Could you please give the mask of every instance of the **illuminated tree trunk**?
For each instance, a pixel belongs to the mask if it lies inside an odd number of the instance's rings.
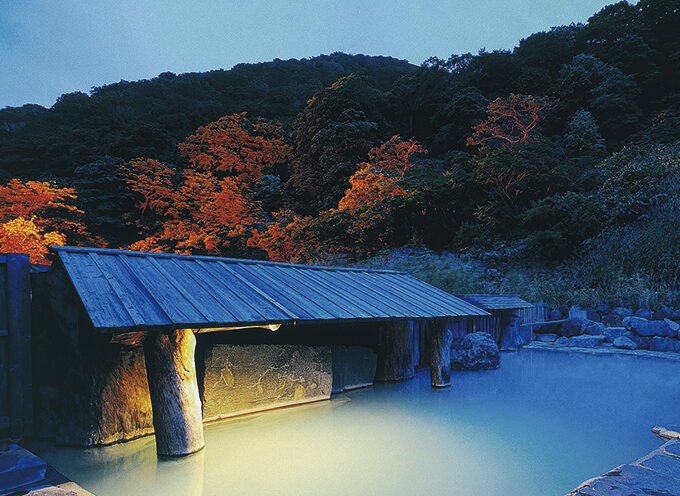
[[[378,356],[377,363],[376,380],[383,381],[396,381],[414,378],[414,342],[413,321],[401,321],[399,322],[382,324],[378,332]]]
[[[451,386],[450,375],[450,351],[452,339],[452,333],[447,329],[446,320],[428,321],[428,336],[431,383],[432,387],[439,388]]]
[[[194,356],[196,341],[193,331],[186,329],[178,329],[167,333],[157,332],[149,334],[144,343],[144,351],[152,409],[157,451],[159,456],[179,456],[191,454],[203,448],[204,443],[201,404],[197,381]]]

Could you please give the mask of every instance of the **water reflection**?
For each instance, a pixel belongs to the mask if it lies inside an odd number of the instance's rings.
[[[53,466],[99,496],[127,494],[174,496],[253,495],[398,495],[402,494],[515,495],[563,494],[584,480],[637,457],[661,444],[651,432],[652,425],[680,424],[680,363],[623,356],[600,357],[533,351],[504,354],[501,370],[454,374],[450,390],[431,390],[426,371],[411,381],[349,392],[326,402],[246,416],[206,426],[206,449],[192,456],[175,460],[156,460],[153,437],[104,448],[82,450],[34,446]]]

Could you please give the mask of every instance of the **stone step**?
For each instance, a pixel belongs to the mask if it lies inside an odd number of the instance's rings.
[[[10,444],[7,451],[0,453],[0,495],[10,490],[40,481],[44,479],[47,468],[47,463],[35,455],[15,444]]]

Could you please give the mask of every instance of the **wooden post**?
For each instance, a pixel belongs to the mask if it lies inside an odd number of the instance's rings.
[[[195,366],[195,351],[196,339],[191,329],[178,329],[168,332],[153,332],[144,340],[144,351],[152,409],[157,451],[158,456],[181,456],[191,454],[203,448],[204,442],[201,406]]]
[[[21,254],[7,254],[7,302],[8,352],[9,370],[10,436],[15,439],[31,434],[33,421],[32,408],[32,379],[30,321],[31,289],[30,284],[30,262],[29,255]]]
[[[383,381],[396,381],[414,378],[414,348],[413,321],[399,321],[392,323],[387,323],[380,326],[378,333],[378,354],[377,363],[376,380]]]
[[[439,388],[448,387],[451,385],[450,376],[450,351],[452,339],[452,334],[447,327],[446,320],[429,321],[428,323],[429,352],[431,383],[432,387]]]

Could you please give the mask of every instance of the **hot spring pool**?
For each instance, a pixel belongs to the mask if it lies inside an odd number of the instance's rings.
[[[532,350],[503,354],[499,371],[454,373],[450,390],[431,390],[428,371],[420,371],[413,381],[381,385],[336,396],[331,401],[247,416],[206,426],[206,449],[186,459],[157,461],[153,436],[114,446],[84,450],[36,444],[29,446],[58,470],[98,496],[249,495],[496,495],[500,496],[563,495],[586,479],[640,457],[663,443],[650,430],[655,425],[672,426],[680,423],[680,362],[627,356],[601,356]]]

